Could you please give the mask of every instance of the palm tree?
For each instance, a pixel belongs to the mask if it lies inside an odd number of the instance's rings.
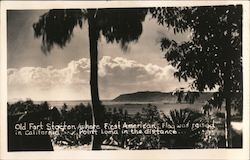
[[[73,30],[76,26],[80,26],[82,28],[83,21],[86,20],[88,24],[90,63],[90,82],[91,90],[92,110],[93,124],[103,126],[104,108],[101,104],[99,97],[98,84],[98,40],[101,34],[106,38],[107,43],[111,43],[115,42],[120,44],[122,49],[126,51],[129,43],[133,41],[137,41],[140,36],[142,32],[142,23],[144,20],[147,13],[147,9],[142,9],[135,8],[133,9],[69,9],[51,10],[41,16],[38,22],[33,25],[35,37],[42,37],[42,46],[41,48],[45,54],[51,51],[54,45],[58,45],[62,48],[70,41],[73,35]],[[100,134],[100,130],[99,129],[97,135],[93,135],[92,144],[92,150],[100,150],[102,141]]]
[[[203,129],[205,132],[206,128],[204,127],[193,127],[193,124],[202,124],[206,123],[206,121],[203,114],[199,113],[199,112],[188,109],[184,109],[176,110],[176,109],[170,111],[170,115],[164,115],[164,121],[168,123],[169,125],[173,126],[177,134],[171,135],[163,135],[162,137],[167,139],[167,141],[170,141],[170,148],[193,148],[197,147],[197,143],[202,142],[202,133]]]

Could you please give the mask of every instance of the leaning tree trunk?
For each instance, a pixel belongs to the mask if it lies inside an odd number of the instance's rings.
[[[101,128],[103,127],[103,123],[104,111],[103,107],[100,102],[99,98],[98,83],[98,35],[95,17],[96,11],[97,10],[88,10],[88,15],[89,15],[88,19],[89,31],[89,36],[90,56],[90,84],[91,90],[92,110],[92,117],[93,125],[97,125]],[[102,139],[101,134],[101,129],[97,129],[97,134],[92,135],[92,150],[101,150]]]

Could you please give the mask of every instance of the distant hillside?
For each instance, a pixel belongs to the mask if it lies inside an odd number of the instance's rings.
[[[117,101],[126,102],[124,101],[131,102],[159,102],[161,101],[166,102],[173,103],[177,102],[177,96],[172,94],[172,92],[168,92],[150,91],[141,91],[143,92],[138,92],[126,94],[122,94],[115,98],[113,101]],[[207,93],[201,93],[199,97],[197,98],[195,102],[200,102],[202,103],[211,98],[211,97],[213,93],[209,92],[205,92]],[[183,101],[184,103],[184,100]]]

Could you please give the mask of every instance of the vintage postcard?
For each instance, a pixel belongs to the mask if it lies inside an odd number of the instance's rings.
[[[98,1],[94,2],[74,1],[1,1],[1,10],[1,134],[0,159],[249,159],[249,2],[245,1],[188,1]]]

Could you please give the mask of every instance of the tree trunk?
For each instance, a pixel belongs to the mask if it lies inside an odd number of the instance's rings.
[[[96,15],[96,10],[88,10],[88,15],[89,15],[88,19],[89,31],[89,36],[90,56],[90,84],[91,90],[92,110],[92,117],[93,125],[97,125],[101,128],[103,127],[103,123],[104,111],[103,107],[100,102],[99,98],[98,83],[98,34],[97,30],[95,17]],[[92,135],[92,150],[101,150],[102,138],[101,136],[100,129],[97,129],[97,134]]]
[[[231,123],[231,98],[229,95],[226,99],[226,114],[225,118],[226,118],[225,128],[225,132],[226,146],[228,148],[232,148],[232,138]]]
[[[225,111],[226,109],[225,116],[225,132],[226,148],[232,148],[232,131],[231,124],[231,102],[232,94],[231,90],[232,86],[232,81],[230,77],[231,77],[232,66],[230,58],[230,55],[232,51],[230,48],[225,46],[226,50],[226,52],[225,52],[227,55],[225,61],[226,62],[224,70],[224,97],[226,102]],[[226,42],[226,44],[230,44],[230,38],[228,38]]]
[[[231,101],[232,95],[230,94],[232,94],[230,90],[231,83],[229,82],[231,82],[230,77],[230,71],[232,70],[227,70],[225,73],[224,88],[225,86],[224,91],[224,95],[226,104],[225,109],[226,110],[225,115],[225,136],[226,144],[226,148],[232,148],[232,140],[231,117]]]

